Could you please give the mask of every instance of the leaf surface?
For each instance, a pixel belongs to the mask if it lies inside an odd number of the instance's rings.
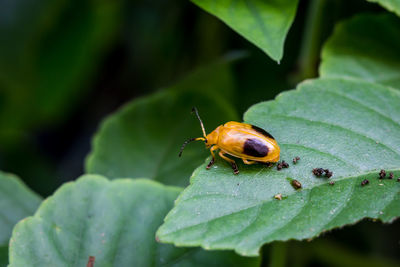
[[[400,88],[400,19],[394,15],[388,14],[382,14],[380,15],[360,15],[340,23],[336,27],[334,33],[327,42],[322,51],[322,63],[320,69],[320,73],[321,77],[339,77],[364,80]]]
[[[256,255],[263,244],[277,240],[297,239],[301,240],[315,237],[325,231],[356,222],[364,218],[376,218],[388,223],[400,215],[400,183],[396,181],[400,174],[400,92],[390,88],[365,82],[336,79],[322,79],[307,81],[299,85],[298,89],[283,93],[274,100],[257,104],[249,109],[244,116],[245,121],[269,131],[277,140],[281,149],[281,158],[289,163],[290,167],[279,171],[274,167],[269,168],[262,165],[249,165],[239,164],[240,175],[234,175],[229,165],[218,157],[215,166],[207,171],[204,164],[193,173],[190,186],[181,193],[172,210],[165,219],[157,234],[161,241],[183,246],[192,246],[199,245],[208,249],[233,249],[243,255]],[[334,175],[329,179],[324,177],[318,178],[312,174],[312,169],[319,167],[331,170]],[[379,169],[386,169],[388,173],[393,171],[395,179],[378,180]],[[292,179],[298,180],[303,188],[297,191],[289,184]],[[300,156],[300,160],[295,166],[292,162],[294,156]],[[361,186],[363,179],[369,179],[369,185]],[[273,197],[281,193],[284,199],[278,200]],[[333,186],[329,184],[330,180],[336,182]]]
[[[380,4],[383,7],[390,11],[396,13],[399,17],[400,15],[400,1],[396,0],[368,0],[366,1],[373,2]]]
[[[111,181],[101,176],[93,175],[86,175],[75,182],[71,182],[64,185],[52,196],[45,200],[34,216],[22,221],[15,227],[10,244],[10,267],[17,266],[86,266],[89,256],[95,256],[95,267],[110,266],[248,266],[257,266],[259,259],[255,258],[243,258],[231,252],[207,252],[199,248],[192,249],[182,248],[176,248],[171,245],[157,243],[155,239],[155,232],[181,189],[173,187],[167,187],[153,181],[142,179],[123,179]]]
[[[14,175],[2,172],[0,172],[0,242],[0,246],[7,246],[13,228],[18,221],[26,217],[34,214],[41,201],[41,198],[29,189],[19,178]]]
[[[93,148],[86,162],[86,172],[105,175],[110,178],[145,177],[160,181],[166,184],[179,185],[187,185],[193,169],[199,165],[209,153],[205,148],[204,143],[199,142],[188,145],[180,159],[178,156],[179,150],[184,141],[190,138],[202,136],[199,122],[195,116],[190,114],[192,107],[196,106],[205,124],[206,130],[211,131],[219,125],[229,120],[234,120],[238,117],[227,100],[231,98],[233,85],[228,65],[216,63],[215,65],[199,70],[175,86],[159,92],[150,96],[133,100],[120,110],[108,117],[101,126],[93,141]]]
[[[191,0],[197,5],[220,19],[230,27],[251,42],[268,54],[274,60],[279,61],[283,55],[283,49],[285,38],[294,19],[298,2],[297,0],[276,0],[272,1],[254,0],[241,0],[237,1],[221,0]]]

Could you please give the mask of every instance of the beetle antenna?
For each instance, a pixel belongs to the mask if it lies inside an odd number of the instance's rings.
[[[179,155],[179,157],[181,157],[182,153],[184,149],[187,144],[193,141],[202,140],[200,141],[204,141],[207,139],[200,137],[198,138],[192,138],[185,141],[181,147]]]
[[[198,111],[196,107],[193,107],[192,110],[192,114],[193,112],[195,113],[197,117],[200,122],[201,127],[203,132],[203,136],[206,137],[206,133],[203,122],[202,121],[198,113]]]

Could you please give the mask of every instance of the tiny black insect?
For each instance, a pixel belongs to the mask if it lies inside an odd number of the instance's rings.
[[[289,164],[283,160],[282,163],[283,168],[288,168],[289,166]]]
[[[329,169],[325,169],[324,172],[325,172],[325,176],[328,178],[332,177],[333,173],[332,171],[329,171]]]
[[[389,178],[388,176],[389,179],[393,179],[394,175],[392,172],[390,173],[389,174]]]
[[[279,171],[283,168],[288,168],[289,166],[289,164],[283,160],[283,161],[278,163],[277,166],[277,170]]]
[[[296,164],[297,164],[297,163],[300,159],[300,157],[296,156],[297,157],[293,158],[293,163]]]
[[[322,168],[314,168],[312,171],[314,175],[319,177],[323,175],[324,171],[324,169]]]
[[[382,169],[381,170],[379,174],[379,179],[384,179],[386,175],[386,171]]]
[[[365,185],[369,184],[369,180],[365,179],[361,182],[361,186],[365,186]]]
[[[328,169],[318,168],[314,168],[312,171],[315,176],[320,177],[323,175],[328,178],[332,177],[333,176],[333,172]],[[324,174],[325,172],[325,176]]]

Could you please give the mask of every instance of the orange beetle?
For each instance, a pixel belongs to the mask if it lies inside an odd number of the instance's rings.
[[[230,163],[235,174],[240,173],[234,160],[226,156],[229,155],[242,159],[245,164],[264,163],[274,163],[279,161],[280,155],[280,149],[274,137],[264,130],[256,126],[249,124],[231,121],[219,126],[213,131],[210,134],[206,135],[205,128],[196,108],[191,109],[196,115],[200,122],[204,137],[193,138],[185,141],[180,150],[179,157],[182,155],[183,150],[188,143],[199,140],[204,141],[212,156],[210,163],[205,167],[208,169],[214,164],[215,160],[214,150],[215,151],[219,149],[219,156]]]

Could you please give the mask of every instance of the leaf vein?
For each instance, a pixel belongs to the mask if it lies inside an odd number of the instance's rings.
[[[317,120],[313,120],[303,117],[296,116],[290,115],[274,114],[274,117],[279,117],[292,119],[297,120],[302,120],[307,121],[311,123],[316,124],[328,125],[338,129],[346,131],[352,133],[378,145],[382,146],[396,154],[399,158],[400,160],[400,151],[397,151],[393,148],[386,144],[381,142],[377,143],[376,144],[376,140],[371,137],[364,134],[356,131],[352,129],[347,128],[343,126],[327,122]]]

